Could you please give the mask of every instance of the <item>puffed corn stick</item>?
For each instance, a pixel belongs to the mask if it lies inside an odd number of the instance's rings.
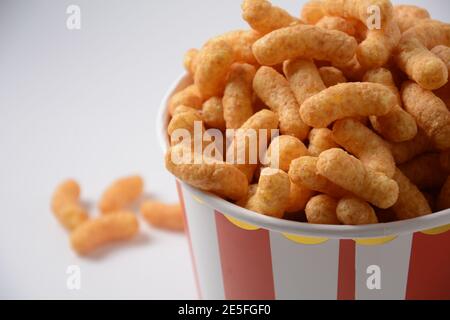
[[[190,49],[185,53],[183,64],[186,71],[192,75],[194,75],[195,74],[196,66],[199,50],[194,48]]]
[[[199,112],[195,112],[194,110],[190,109],[185,109],[184,106],[179,106],[181,109],[179,113],[178,108],[168,125],[167,131],[168,135],[172,138],[174,133],[178,130],[183,129],[187,130],[191,134],[191,140],[193,136],[194,138],[195,123],[202,123],[202,117]],[[173,141],[171,138],[171,145],[179,143],[179,141]],[[204,132],[203,124],[201,126]]]
[[[212,41],[216,41],[220,40],[224,41],[229,45],[230,45],[234,52],[234,58],[236,62],[246,63],[256,65],[257,63],[252,51],[252,46],[256,40],[258,40],[262,35],[254,30],[234,30],[226,33],[212,39]]]
[[[333,139],[331,130],[327,128],[313,128],[310,132],[309,137],[309,141],[308,150],[310,155],[318,157],[323,151],[330,149],[340,147]]]
[[[298,22],[298,19],[293,17],[286,11],[278,7],[274,6],[267,0],[244,0],[242,4],[242,18],[255,30],[263,34],[269,33],[274,30],[289,26],[293,23]]]
[[[266,156],[266,160],[267,166],[287,172],[289,171],[289,167],[292,161],[300,157],[309,155],[308,149],[306,147],[300,140],[291,136],[283,135],[277,137],[273,139],[267,151]]]
[[[139,198],[142,194],[144,186],[144,182],[140,176],[129,176],[117,180],[112,183],[103,193],[99,202],[99,207],[100,211],[104,214],[112,213],[123,209],[131,204]]]
[[[426,134],[430,139],[436,148],[440,150],[445,150],[450,148],[450,112],[447,108],[444,102],[431,92],[422,88],[410,80],[402,85],[402,96],[406,111],[414,117],[419,127],[423,129]]]
[[[84,223],[72,232],[70,239],[72,248],[80,255],[86,255],[92,252],[102,246],[112,242],[129,240],[137,234],[138,230],[138,221],[133,213],[123,212],[119,212],[113,215],[105,215],[88,221]]]
[[[177,115],[179,115],[185,113],[193,113],[199,115],[201,118],[201,110],[183,105],[179,105],[175,110],[172,116],[173,117]]]
[[[335,16],[325,16],[319,20],[316,24],[316,26],[326,29],[331,30],[337,30],[345,33],[349,35],[350,36],[355,36],[356,32],[354,24],[347,20],[341,17]]]
[[[226,130],[226,125],[224,117],[224,112],[223,108],[222,99],[218,97],[212,97],[203,103],[202,112],[202,118],[206,126],[210,128],[216,128],[220,130]]]
[[[330,61],[334,64],[343,64],[351,60],[354,56],[356,51],[357,43],[355,39],[342,32],[333,30],[327,30],[316,26],[306,25],[295,25],[271,32],[255,42],[253,46],[253,52],[258,62],[262,65],[274,66],[287,60],[299,58]]]
[[[62,225],[70,231],[75,229],[88,219],[88,215],[87,212],[80,203],[80,188],[77,182],[73,180],[66,180],[57,187],[53,194],[51,202],[52,211]]]
[[[248,188],[248,184],[247,177],[238,169],[234,165],[220,161],[204,158],[202,164],[196,164],[192,162],[175,161],[175,159],[181,160],[186,153],[191,154],[191,160],[194,156],[191,151],[181,144],[179,144],[170,148],[166,154],[165,161],[166,168],[174,175],[188,184],[198,188],[204,191],[208,191],[216,194],[220,196],[234,200],[239,200],[247,194]]]
[[[179,203],[173,204],[166,204],[156,201],[146,200],[148,201],[143,202],[140,208],[141,213],[144,218],[148,223],[157,228],[166,229],[176,231],[184,231],[183,213],[181,205]]]
[[[445,64],[448,70],[450,70],[450,48],[449,46],[439,45],[431,49],[431,52],[440,58]]]
[[[392,93],[396,95],[398,103],[388,115],[377,117],[370,117],[370,121],[374,129],[382,136],[388,140],[394,142],[401,142],[413,139],[417,134],[417,126],[415,120],[411,115],[401,108],[401,100],[399,92],[395,84],[392,74],[388,69],[383,68],[379,68],[368,71],[365,75],[363,79],[365,82],[369,82],[382,84],[391,89]]]
[[[281,170],[266,168],[262,170],[257,189],[255,194],[250,198],[245,206],[248,209],[266,215],[279,218],[282,218],[288,204],[290,193],[290,182],[288,174]]]
[[[417,156],[432,150],[432,145],[429,139],[423,131],[424,130],[419,129],[417,135],[411,140],[399,143],[390,143],[389,146],[396,162],[396,164],[402,164],[409,161]]]
[[[325,66],[327,67],[323,67],[319,68],[319,73],[321,77],[323,82],[327,88],[341,83],[345,83],[348,81],[347,80],[342,71],[337,68],[330,66]]]
[[[318,93],[326,88],[323,82],[318,70],[316,66],[312,60],[300,59],[292,60],[285,61],[284,66],[284,73],[289,82],[291,88],[296,98],[299,105],[301,105],[305,100],[314,95]]]
[[[198,89],[196,85],[191,85],[178,92],[171,97],[169,101],[169,112],[172,116],[177,108],[177,107],[182,105],[190,107],[197,109],[201,109],[203,100]]]
[[[354,155],[370,170],[382,173],[391,178],[394,175],[396,166],[391,152],[385,141],[368,128],[356,120],[350,118],[337,121],[333,127],[332,136],[335,142]]]
[[[425,9],[417,6],[411,5],[394,5],[394,11],[395,17],[401,32],[404,32],[417,24],[418,20],[427,19],[431,18],[429,12]]]
[[[286,213],[296,213],[304,210],[309,200],[314,196],[315,192],[301,185],[296,184],[291,181],[290,194],[288,202],[288,205],[286,209]]]
[[[448,174],[450,174],[446,169],[442,167],[440,156],[440,154],[436,153],[430,153],[419,156],[410,161],[399,166],[400,169],[406,177],[408,177],[411,182],[418,186],[421,189],[431,189],[440,188],[443,184]]]
[[[294,136],[303,141],[307,136],[310,128],[304,123],[300,117],[299,108],[300,108],[287,80],[283,76],[273,69],[269,67],[260,67],[254,78],[253,85],[254,90],[260,99],[275,112],[278,114],[280,125],[280,130],[282,134]]]
[[[395,204],[398,198],[399,191],[397,183],[383,174],[371,170],[365,167],[360,160],[348,154],[341,149],[331,149],[321,153],[317,165],[318,173],[331,181],[337,185],[351,192],[358,197],[382,209],[388,208]]]
[[[224,117],[226,124],[226,128],[231,129],[239,129],[253,114],[253,109],[252,105],[253,99],[253,92],[252,85],[256,70],[252,65],[236,63],[232,65],[229,77],[226,85],[222,102],[223,102]]]
[[[374,224],[378,223],[378,219],[373,208],[366,202],[360,199],[352,197],[345,197],[340,200],[337,205],[336,211],[338,220],[345,225],[363,225]]]
[[[293,183],[294,183],[307,188],[311,190],[326,194],[336,198],[340,198],[345,196],[350,193],[318,173],[317,166],[318,158],[316,157],[305,156],[294,160],[291,163],[289,171],[289,175]]]
[[[225,85],[225,82],[230,68],[235,59],[233,48],[223,40],[219,40],[217,41],[210,41],[202,48],[198,55],[196,66],[196,70],[194,78],[195,83],[201,95],[205,100],[213,96],[222,96]]]
[[[301,106],[300,111],[303,121],[308,125],[317,128],[325,128],[333,122],[337,120],[349,117],[364,116],[382,116],[388,114],[397,103],[395,95],[386,87],[382,85],[373,83],[343,83],[326,89],[305,101]]]
[[[319,195],[310,199],[306,206],[305,211],[308,222],[314,224],[318,224],[339,225],[340,223],[337,217],[336,210],[338,202],[333,198],[327,195]]]
[[[438,199],[437,206],[438,210],[442,210],[449,209],[450,207],[450,176],[449,176],[446,181],[440,192]]]
[[[432,212],[427,200],[420,190],[398,169],[397,169],[395,174],[393,178],[397,183],[399,187],[399,195],[398,199],[396,203],[392,208],[396,215],[397,219],[402,220],[409,219],[429,214]]]

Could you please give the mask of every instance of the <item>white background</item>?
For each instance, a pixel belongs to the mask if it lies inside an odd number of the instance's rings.
[[[56,222],[49,209],[49,201],[53,188],[65,177],[74,177],[81,183],[83,199],[92,203],[93,216],[96,201],[104,188],[115,178],[134,173],[144,175],[149,195],[160,200],[176,201],[175,181],[165,172],[155,130],[156,115],[160,101],[170,85],[183,71],[181,62],[184,51],[192,47],[198,47],[211,36],[246,26],[240,17],[240,0],[193,0],[139,1],[73,0],[69,1],[37,0],[0,0],[0,266],[0,298],[47,298],[190,299],[197,298],[186,239],[183,235],[161,232],[141,224],[142,234],[132,243],[105,250],[88,259],[80,259],[69,249],[67,233]],[[436,19],[449,21],[449,0],[409,1],[405,2],[426,6]],[[81,6],[82,29],[78,31],[67,31],[66,26],[66,9],[71,3]],[[81,267],[82,287],[80,291],[69,291],[66,286],[66,270],[69,265],[77,265]],[[281,5],[297,16],[304,1],[274,0],[274,4]]]

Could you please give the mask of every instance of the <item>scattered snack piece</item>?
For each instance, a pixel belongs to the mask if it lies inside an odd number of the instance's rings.
[[[450,48],[449,46],[439,45],[430,50],[432,51],[431,52],[441,59],[445,64],[448,70],[450,70]]]
[[[450,112],[447,108],[444,102],[431,92],[410,81],[408,81],[402,85],[402,96],[406,111],[414,117],[419,127],[423,129],[425,133],[430,139],[434,146],[440,150],[450,149]]]
[[[326,194],[332,197],[341,198],[349,194],[349,192],[340,187],[324,177],[318,173],[317,166],[318,158],[314,157],[306,156],[305,157],[301,157],[292,161],[290,166],[289,175],[293,183],[297,184],[311,190]]]
[[[338,148],[339,146],[334,140],[332,136],[332,131],[327,128],[314,128],[310,131],[309,138],[309,143],[308,150],[311,155],[317,157],[324,151],[330,149],[334,148]]]
[[[299,59],[295,60],[291,60],[285,61],[283,69],[284,69],[284,73],[289,82],[291,88],[296,98],[299,105],[300,105],[307,99],[318,93],[326,88],[323,82],[318,70],[316,66],[312,60]]]
[[[266,168],[262,170],[257,189],[255,194],[249,198],[245,206],[248,209],[266,215],[279,218],[282,218],[287,207],[290,195],[290,182],[288,174],[281,170]]]
[[[237,168],[231,164],[203,157],[203,162],[200,164],[195,164],[194,161],[182,161],[186,154],[190,155],[191,160],[196,156],[192,154],[192,150],[187,149],[180,144],[170,148],[165,158],[166,168],[178,178],[191,185],[202,190],[211,192],[223,197],[235,200],[239,200],[247,194],[248,188],[248,181],[246,176]]]
[[[178,106],[182,105],[194,108],[200,110],[202,106],[203,100],[198,89],[196,85],[191,85],[178,92],[171,97],[169,101],[169,111],[171,115],[173,115]]]
[[[266,162],[268,167],[270,167],[288,172],[291,162],[296,159],[303,156],[307,156],[309,154],[308,150],[304,144],[298,139],[294,137],[290,136],[283,135],[277,137],[273,139],[267,151],[266,156]]]
[[[196,70],[194,78],[194,81],[203,99],[208,99],[214,96],[222,96],[227,76],[231,66],[235,60],[233,48],[223,40],[219,40],[217,41],[210,41],[202,48],[198,55],[196,66]]]
[[[364,116],[382,116],[389,113],[397,103],[396,97],[386,86],[373,83],[343,83],[326,89],[305,101],[301,106],[300,112],[303,120],[306,124],[315,128],[323,128],[327,127],[333,122],[337,120],[349,117]]]
[[[210,128],[215,128],[221,130],[221,131],[226,129],[226,125],[224,117],[224,111],[222,103],[222,99],[218,97],[212,97],[203,103],[202,112],[202,118],[206,126]]]
[[[51,204],[52,210],[58,220],[67,230],[72,231],[85,222],[88,218],[87,212],[80,203],[80,188],[77,182],[73,180],[67,180],[58,185],[52,196]]]
[[[253,109],[252,105],[253,99],[253,93],[252,84],[256,71],[253,65],[237,63],[232,65],[225,89],[223,99],[223,115],[226,124],[226,128],[231,129],[239,129],[253,114]]]
[[[312,198],[307,204],[305,210],[306,216],[309,223],[318,224],[339,225],[340,223],[337,217],[336,210],[338,201],[331,197],[327,195],[319,195]]]
[[[448,71],[447,67],[443,61],[429,50],[439,45],[450,46],[450,25],[432,20],[424,20],[408,30],[403,34],[400,42],[396,50],[397,51],[396,60],[399,67],[412,79],[424,89],[433,90],[440,88],[448,82]]]
[[[402,220],[414,218],[432,213],[431,209],[427,200],[424,195],[401,171],[397,169],[393,179],[396,181],[399,187],[399,195],[398,200],[392,208],[396,215],[397,219]]]
[[[152,201],[148,200],[143,202],[140,209],[142,215],[147,222],[153,226],[157,228],[165,229],[175,231],[184,231],[183,213],[183,209],[179,203],[175,204],[166,204],[156,201]]]
[[[399,165],[409,161],[418,156],[422,154],[427,152],[432,151],[432,144],[427,136],[423,131],[424,130],[419,129],[417,135],[411,140],[399,143],[393,143],[389,144],[389,146],[396,162]]]
[[[350,36],[355,36],[356,32],[354,24],[352,23],[348,20],[338,16],[324,16],[323,18],[319,20],[316,24],[316,26],[326,29],[331,30],[335,30],[343,32],[349,35]]]
[[[299,58],[330,61],[334,64],[343,64],[351,60],[354,56],[356,52],[357,43],[355,39],[342,32],[333,30],[327,30],[316,26],[306,25],[295,25],[285,28],[276,30],[266,35],[255,42],[253,46],[253,52],[257,60],[261,65],[270,66],[276,65],[287,60]]]
[[[438,198],[437,206],[439,211],[443,210],[448,209],[450,208],[450,176],[449,176],[446,181],[443,187],[442,188]]]
[[[243,12],[242,15],[243,19],[255,30],[262,34],[266,34],[270,32],[290,25],[299,21],[298,19],[293,17],[285,10],[272,5],[268,0],[244,0],[241,7]]]
[[[342,71],[337,68],[330,66],[327,66],[319,68],[319,73],[321,77],[323,82],[327,88],[334,86],[341,83],[345,83],[348,81],[347,80]]]
[[[315,192],[307,188],[302,186],[303,185],[296,184],[291,181],[290,192],[289,200],[288,201],[288,205],[286,209],[286,213],[296,213],[304,210],[309,200],[314,196]]]
[[[99,202],[99,209],[103,214],[107,214],[122,210],[133,203],[135,201],[142,195],[144,184],[143,179],[139,176],[130,176],[123,178],[119,179],[112,183],[104,192]]]
[[[254,90],[260,99],[275,112],[278,114],[281,134],[294,136],[303,141],[307,136],[309,132],[309,127],[305,125],[300,116],[299,109],[299,105],[291,89],[288,81],[280,74],[272,68],[268,67],[260,67],[254,78],[253,85]]]
[[[317,165],[318,173],[331,181],[337,185],[351,192],[358,197],[382,209],[388,208],[395,204],[398,198],[399,191],[397,183],[385,175],[371,170],[365,167],[360,160],[348,154],[343,149],[331,149],[321,153]]]
[[[183,65],[184,65],[186,71],[192,75],[194,75],[195,74],[196,66],[199,50],[194,48],[190,49],[185,53]]]
[[[397,5],[393,7],[396,20],[400,29],[402,33],[409,29],[417,24],[418,20],[430,19],[430,13],[425,9],[417,6],[411,5]]]
[[[346,119],[340,120],[334,123],[332,134],[334,141],[359,159],[369,169],[378,172],[383,173],[390,178],[394,175],[396,166],[391,152],[385,141],[368,128],[355,119]]]
[[[118,212],[112,215],[105,215],[85,222],[72,232],[70,236],[70,241],[73,249],[80,255],[86,255],[92,252],[102,246],[112,242],[129,240],[137,234],[138,230],[138,221],[133,213],[125,212]]]
[[[363,225],[374,224],[378,223],[378,219],[373,208],[366,202],[357,198],[351,197],[345,197],[338,202],[336,210],[338,220],[345,225]]]
[[[401,98],[393,78],[392,73],[387,69],[383,68],[379,68],[368,71],[365,75],[363,79],[365,82],[369,82],[382,84],[391,89],[392,93],[396,95],[398,103],[387,115],[378,117],[370,116],[370,121],[374,129],[381,135],[388,140],[394,142],[401,142],[413,139],[417,134],[417,126],[415,120],[411,115],[401,108]]]
[[[439,189],[443,184],[447,176],[450,172],[447,171],[442,167],[440,159],[440,154],[436,153],[428,153],[420,156],[406,163],[399,166],[400,169],[411,181],[413,183],[421,189]]]

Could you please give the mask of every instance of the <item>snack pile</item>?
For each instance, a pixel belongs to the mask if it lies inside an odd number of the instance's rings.
[[[413,218],[450,208],[450,85],[448,78],[450,63],[450,24],[431,19],[426,9],[408,5],[393,6],[389,0],[310,0],[303,8],[299,18],[265,0],[243,0],[242,17],[249,25],[249,30],[232,31],[208,40],[201,49],[189,49],[184,58],[184,66],[194,82],[171,97],[168,108],[171,118],[167,131],[171,145],[166,155],[166,168],[181,180],[199,189],[216,194],[243,207],[264,215],[319,224],[365,225]],[[193,135],[198,129],[207,136],[211,129],[227,133],[222,154],[208,160],[202,153],[201,162],[178,162],[173,160],[187,154],[194,158],[217,141],[200,141],[202,151],[197,149],[193,140],[188,143],[174,134],[181,129]],[[264,161],[250,162],[250,142],[239,143],[238,134],[228,135],[229,128],[242,132],[279,129],[280,135],[267,140]],[[247,156],[243,163],[228,161],[228,154],[237,150],[243,151]]]

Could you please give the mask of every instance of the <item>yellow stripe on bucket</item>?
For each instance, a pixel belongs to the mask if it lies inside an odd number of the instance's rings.
[[[326,242],[330,239],[326,238],[310,237],[307,237],[298,235],[294,235],[285,233],[282,233],[283,236],[289,240],[299,244],[312,245],[318,245]]]
[[[244,230],[253,231],[259,230],[260,228],[256,226],[254,226],[245,222],[243,222],[233,217],[226,215],[224,215],[231,223],[240,228]]]
[[[382,245],[388,243],[396,239],[398,237],[396,236],[387,236],[389,237],[375,238],[370,238],[366,239],[362,238],[360,239],[352,239],[359,245],[369,246],[373,246]]]
[[[196,196],[192,196],[193,200],[198,203],[204,205],[202,204],[206,204],[205,203],[203,200]]]
[[[444,226],[438,227],[431,229],[423,231],[422,232],[423,234],[430,235],[437,235],[442,234],[450,230],[450,224]]]

